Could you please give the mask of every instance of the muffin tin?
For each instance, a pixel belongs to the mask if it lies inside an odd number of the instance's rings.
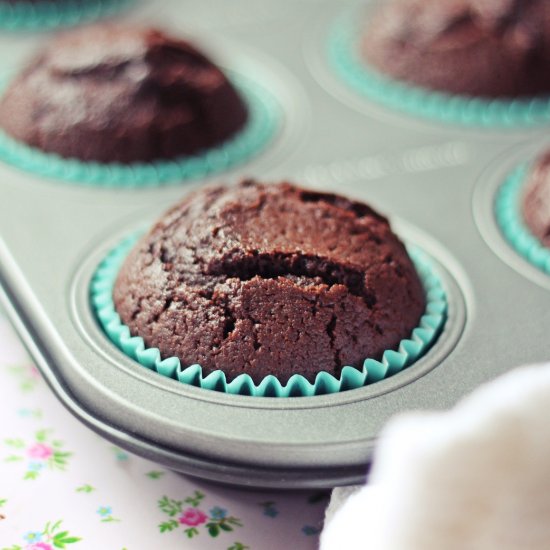
[[[188,386],[150,372],[122,354],[102,333],[89,305],[89,283],[98,264],[119,240],[149,225],[176,200],[205,180],[151,189],[112,189],[73,185],[0,164],[0,295],[16,327],[50,386],[66,406],[88,426],[125,448],[186,474],[242,486],[287,488],[326,487],[360,482],[364,475],[380,429],[394,413],[409,409],[445,409],[479,385],[520,364],[549,359],[545,338],[550,321],[550,278],[519,257],[501,236],[493,216],[495,191],[506,174],[544,149],[546,127],[500,131],[424,121],[383,108],[350,91],[332,70],[326,56],[326,37],[342,8],[329,0],[258,1],[235,0],[229,12],[224,1],[168,0],[158,8],[146,3],[127,15],[130,20],[154,22],[195,38],[223,67],[240,69],[270,88],[279,99],[285,120],[276,140],[260,156],[209,181],[233,182],[246,175],[273,182],[285,178],[300,184],[338,192],[366,201],[389,216],[397,234],[429,255],[444,282],[449,304],[448,321],[435,346],[423,358],[402,372],[364,388],[323,396],[277,399],[229,395]],[[7,67],[12,48],[38,46],[40,39],[14,36],[0,40],[0,57]],[[16,69],[19,58],[6,68]]]

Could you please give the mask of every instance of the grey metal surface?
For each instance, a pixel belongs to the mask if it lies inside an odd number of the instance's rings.
[[[138,367],[106,340],[95,322],[87,301],[88,282],[97,262],[120,237],[151,221],[191,188],[204,182],[147,190],[112,190],[79,187],[29,175],[10,166],[0,165],[0,276],[4,301],[18,329],[54,391],[69,408],[89,426],[127,448],[182,472],[234,484],[282,488],[325,487],[361,481],[379,430],[391,415],[406,409],[447,408],[478,385],[522,363],[547,359],[550,355],[544,337],[550,322],[550,285],[547,278],[517,258],[500,237],[492,218],[491,204],[496,185],[510,167],[543,149],[546,129],[483,131],[415,120],[378,107],[348,91],[328,69],[323,53],[326,31],[343,6],[319,0],[234,0],[231,11],[224,0],[148,2],[128,16],[132,20],[155,22],[194,36],[225,66],[253,75],[273,89],[285,112],[285,124],[275,143],[261,156],[214,181],[233,181],[245,175],[272,182],[286,177],[301,184],[330,189],[363,199],[390,216],[399,235],[430,253],[443,276],[450,300],[450,316],[444,333],[428,355],[406,371],[370,387],[329,396],[283,400],[230,396],[188,387]],[[21,43],[30,52],[43,38],[0,37],[0,58],[7,69],[16,68],[22,59],[9,53]]]

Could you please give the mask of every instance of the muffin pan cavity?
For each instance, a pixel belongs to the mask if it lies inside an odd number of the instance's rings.
[[[411,366],[434,346],[445,326],[448,306],[447,297],[440,275],[426,254],[416,247],[409,247],[409,253],[423,285],[426,298],[426,307],[418,325],[408,338],[404,338],[396,349],[387,349],[379,360],[365,358],[362,368],[344,367],[338,377],[323,371],[319,372],[312,383],[302,375],[294,374],[285,385],[271,374],[256,384],[248,374],[241,374],[230,382],[221,370],[216,370],[207,376],[199,364],[183,365],[177,357],[162,357],[159,349],[145,346],[142,338],[131,336],[129,327],[122,322],[114,304],[112,295],[114,283],[121,264],[131,248],[137,242],[137,237],[129,237],[109,252],[95,271],[90,286],[90,300],[94,313],[106,336],[123,352],[142,366],[174,380],[208,390],[237,395],[249,395],[259,397],[306,397],[343,392],[369,385],[394,375]]]
[[[422,251],[440,280],[448,300],[447,319],[438,339],[425,355],[401,372],[366,387],[333,394],[281,399],[230,394],[198,388],[157,374],[139,364],[116,347],[104,334],[90,301],[90,287],[98,265],[112,249],[124,241],[125,236],[143,232],[145,228],[126,223],[97,238],[95,246],[84,252],[72,279],[69,294],[71,324],[83,346],[86,357],[63,374],[73,379],[74,388],[93,409],[93,416],[110,416],[114,410],[127,410],[129,398],[132,403],[132,413],[117,415],[112,425],[129,434],[139,424],[140,439],[132,437],[132,445],[142,454],[160,459],[160,454],[147,451],[147,441],[154,440],[158,450],[171,448],[181,456],[172,462],[172,467],[191,474],[187,463],[192,455],[208,463],[218,461],[222,452],[224,461],[242,465],[248,463],[248,482],[259,486],[271,484],[258,467],[261,463],[272,465],[275,472],[280,468],[281,476],[276,485],[290,487],[296,484],[295,468],[303,468],[301,486],[330,486],[336,473],[360,477],[360,466],[353,461],[364,462],[365,457],[359,458],[370,437],[365,438],[365,425],[376,424],[385,407],[384,401],[390,395],[399,402],[401,389],[415,384],[440,369],[453,354],[463,332],[466,319],[465,298],[455,278],[443,265],[454,265],[447,254],[439,255],[437,243],[410,225],[397,221],[411,238],[407,245]],[[342,424],[343,433],[326,429],[335,418]],[[221,479],[225,473],[202,471],[199,475]],[[244,477],[237,478],[224,479],[233,483],[244,483]],[[326,479],[318,478],[320,470],[325,472]],[[187,420],[183,424],[179,420],[183,414]],[[231,445],[224,448],[224,442],[231,441]],[[323,453],[330,448],[329,458]],[[63,371],[69,365],[59,365]]]
[[[352,9],[335,11],[333,7],[319,20],[307,39],[306,48],[310,69],[323,86],[345,103],[366,113],[396,120],[408,115],[421,124],[422,120],[440,125],[454,125],[465,129],[481,131],[500,130],[524,130],[550,123],[550,96],[523,97],[514,99],[471,97],[435,91],[399,81],[385,75],[371,66],[360,56],[359,43],[366,23],[381,2],[374,1],[360,3]],[[396,112],[401,113],[400,117],[395,117]]]
[[[0,130],[0,161],[42,177],[70,183],[103,187],[123,187],[127,188],[154,187],[167,184],[178,185],[187,180],[195,180],[208,177],[229,170],[236,165],[241,164],[262,153],[276,137],[282,125],[282,108],[270,91],[250,79],[239,74],[232,73],[230,79],[243,98],[248,109],[249,117],[243,129],[220,145],[195,155],[166,160],[125,164],[115,163],[84,162],[71,158],[63,158],[56,154],[45,152],[15,140]]]
[[[506,241],[496,222],[494,207],[498,188],[518,165],[531,162],[545,147],[542,133],[513,126],[500,133],[441,121],[435,124],[383,107],[353,91],[329,67],[326,55],[327,35],[342,9],[331,2],[281,0],[275,26],[271,17],[210,25],[206,14],[194,40],[225,69],[256,82],[281,109],[279,130],[261,154],[216,175],[216,183],[233,183],[249,177],[266,182],[287,181],[361,200],[388,217],[396,234],[408,245],[422,250],[437,273],[447,298],[447,320],[435,344],[411,365],[390,377],[356,389],[309,397],[276,398],[229,394],[184,384],[146,369],[118,349],[105,335],[90,304],[90,284],[99,263],[126,237],[145,230],[188,191],[213,181],[212,174],[176,185],[126,187],[64,184],[55,173],[30,172],[0,161],[0,299],[53,391],[78,418],[116,444],[179,471],[222,482],[255,487],[325,487],[362,481],[380,431],[392,416],[406,410],[447,409],[478,386],[522,364],[548,359],[547,328],[550,324],[550,276],[523,259]],[[181,2],[169,0],[156,10],[150,6],[131,11],[131,21],[166,26],[182,17]],[[198,14],[214,13],[224,1],[189,0],[186,8]],[[16,39],[0,39],[0,57],[8,67],[12,49],[25,37],[19,33]],[[325,75],[317,81],[310,75],[312,42],[317,65]],[[313,24],[321,8],[328,12],[321,25]],[[171,29],[185,35],[186,28]],[[304,38],[309,47],[303,56]]]
[[[543,287],[550,289],[550,252],[529,229],[522,218],[521,209],[522,196],[530,170],[538,157],[548,149],[548,144],[538,141],[514,151],[491,166],[480,179],[476,188],[473,205],[477,223],[481,232],[489,245],[505,262],[532,281]]]
[[[200,147],[197,151],[184,156],[155,160],[123,162],[86,161],[41,149],[23,142],[0,128],[0,162],[26,172],[34,179],[105,188],[150,188],[169,185],[177,185],[190,180],[201,180],[254,164],[265,166],[294,154],[309,123],[309,111],[301,85],[286,68],[268,55],[230,36],[220,38],[219,33],[199,32],[195,29],[176,27],[166,5],[152,21],[149,9],[135,10],[128,24],[158,29],[175,40],[187,41],[224,73],[247,108],[248,116],[243,126],[222,141],[218,140],[211,148]],[[34,39],[35,48],[27,47],[29,53],[0,76],[0,93],[7,94],[11,83],[41,51],[40,45],[49,38]],[[66,72],[60,93],[73,94],[70,87],[72,74],[71,62],[82,65],[79,70],[91,71],[87,64],[92,51],[82,46],[80,58],[58,61]],[[155,99],[162,103],[167,100],[167,109],[172,108],[169,85],[164,90],[156,80],[164,78],[150,73],[147,83],[150,89],[160,88],[158,99],[150,91],[137,107],[144,108],[146,116],[149,108],[147,101]],[[135,76],[129,68],[127,76],[122,75],[118,86],[126,86],[120,102],[124,103],[134,93],[139,96],[139,86],[132,81]],[[34,70],[34,79],[25,77],[27,97],[38,78],[46,88],[54,79],[45,71]],[[78,101],[87,101],[89,110],[93,111],[86,89],[94,86],[94,71],[83,86]],[[147,136],[142,136],[134,142],[131,137],[122,136],[130,149],[142,147],[151,155],[145,144]],[[62,39],[58,46],[53,45],[47,59],[52,74],[56,72],[55,58],[63,44]],[[0,56],[5,50],[6,58],[11,47],[20,49],[21,36],[0,44]],[[147,63],[139,50],[125,53],[142,70]],[[97,124],[105,122],[99,119],[84,125],[85,136],[97,133]],[[105,65],[97,78],[102,79],[112,69],[108,56],[103,61]],[[85,32],[94,32],[93,27],[89,31],[80,29],[71,31],[81,41],[87,42]],[[98,111],[104,118],[109,108],[99,100]],[[70,120],[70,112],[56,107],[53,101],[54,108]],[[106,93],[117,94],[117,87],[106,86]],[[70,139],[61,140],[54,146],[64,148],[63,141],[70,146]],[[205,96],[198,112],[212,99]],[[77,137],[75,147],[86,150]],[[28,133],[34,140],[45,138]],[[41,120],[48,133],[48,121]],[[124,52],[124,42],[116,47]],[[102,47],[98,55],[106,57]],[[151,147],[158,147],[153,138]],[[126,78],[133,82],[124,85]],[[117,25],[125,24],[118,18]],[[139,123],[134,130],[139,131]]]

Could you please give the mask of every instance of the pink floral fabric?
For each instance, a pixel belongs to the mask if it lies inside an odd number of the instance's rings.
[[[65,550],[161,548],[165,550],[279,550],[286,547],[295,550],[317,550],[317,529],[321,524],[326,500],[309,501],[311,494],[240,491],[185,477],[112,445],[79,422],[61,405],[40,377],[8,323],[0,314],[0,401],[2,405],[2,421],[0,425],[0,550]]]
[[[182,514],[179,518],[179,523],[184,524],[190,526],[197,526],[206,522],[208,517],[205,513],[198,509],[192,508],[187,508]]]
[[[27,453],[29,457],[39,459],[46,459],[53,455],[53,450],[45,444],[40,443],[36,443],[28,449]]]

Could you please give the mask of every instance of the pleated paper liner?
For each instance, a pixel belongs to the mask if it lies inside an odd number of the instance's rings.
[[[0,160],[28,172],[41,176],[81,185],[105,187],[139,188],[181,183],[186,180],[200,179],[210,175],[222,172],[234,166],[245,162],[265,149],[274,138],[281,125],[282,109],[273,95],[265,87],[242,75],[230,72],[229,78],[247,105],[249,116],[244,128],[221,145],[198,154],[169,160],[125,164],[113,163],[85,162],[77,159],[65,158],[53,153],[48,153],[16,140],[0,130]]]
[[[11,4],[0,0],[0,30],[21,31],[33,30],[38,31],[78,25],[112,15],[131,5],[134,0],[55,0],[34,2],[30,0],[24,0]]]
[[[90,291],[92,307],[101,326],[108,337],[118,348],[141,365],[162,375],[196,387],[232,394],[265,397],[290,397],[324,395],[359,388],[386,378],[408,367],[428,351],[437,339],[444,326],[447,315],[447,298],[440,278],[429,259],[421,250],[410,246],[409,252],[425,289],[427,306],[418,327],[413,330],[410,338],[403,339],[396,350],[387,350],[380,361],[369,358],[365,359],[361,369],[344,365],[339,378],[325,372],[319,372],[313,384],[299,374],[293,375],[284,385],[274,375],[268,375],[257,385],[248,374],[242,374],[229,382],[221,369],[204,376],[200,364],[182,365],[177,357],[162,357],[158,348],[147,348],[141,337],[131,335],[129,327],[123,324],[115,308],[112,296],[113,288],[119,269],[130,250],[139,238],[135,235],[126,239],[111,251],[101,263],[94,275]]]
[[[521,204],[523,188],[530,170],[530,164],[522,164],[510,173],[498,191],[495,202],[495,214],[497,222],[503,234],[508,242],[517,253],[530,263],[545,273],[550,275],[550,249],[544,246],[541,242],[529,229],[525,224],[521,212]]]
[[[330,32],[328,43],[328,56],[330,64],[337,75],[351,88],[361,95],[386,107],[413,115],[433,120],[469,126],[482,127],[516,128],[544,124],[550,122],[550,96],[546,96],[512,99],[491,99],[454,95],[422,88],[387,77],[368,65],[359,53],[362,17],[347,13],[337,20]]]

